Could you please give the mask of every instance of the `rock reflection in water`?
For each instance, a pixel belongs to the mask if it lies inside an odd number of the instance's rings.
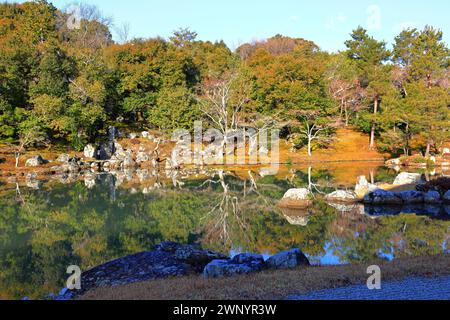
[[[379,215],[372,215],[368,208],[358,204],[328,204],[322,201],[319,191],[328,194],[336,190],[350,188],[358,176],[346,178],[349,184],[336,179],[335,171],[321,168],[285,169],[274,175],[258,168],[232,171],[198,167],[179,170],[159,170],[151,169],[115,171],[108,173],[86,172],[47,177],[47,181],[39,180],[41,189],[35,189],[34,177],[29,176],[28,187],[26,177],[10,179],[0,186],[0,297],[38,297],[63,287],[68,265],[75,264],[86,270],[116,258],[151,249],[153,245],[165,240],[187,243],[199,243],[205,248],[228,254],[232,248],[238,248],[243,252],[255,252],[271,254],[298,246],[317,263],[339,263],[368,262],[374,259],[436,254],[448,249],[449,221],[438,215],[397,214],[387,215],[386,209],[378,209]],[[278,208],[277,203],[290,188],[305,188],[314,191],[315,198],[309,207],[301,209]],[[388,174],[380,168],[381,175],[374,174],[374,181]],[[395,179],[395,173],[387,179]]]

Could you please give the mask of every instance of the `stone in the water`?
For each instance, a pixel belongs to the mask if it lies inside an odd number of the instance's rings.
[[[422,180],[422,175],[417,173],[413,173],[403,172],[404,173],[400,173],[396,178],[393,184],[396,185],[403,185],[420,183]]]
[[[441,211],[441,206],[439,205],[427,204],[423,206],[423,213],[427,215],[436,216],[440,215]]]
[[[447,203],[450,203],[450,190],[449,190],[444,194],[443,199],[443,201]]]
[[[285,194],[283,198],[283,199],[298,200],[307,200],[310,198],[311,194],[311,193],[308,189],[304,188],[300,188],[302,189],[289,189]]]
[[[89,144],[85,146],[84,151],[84,157],[87,158],[95,158],[96,156],[97,149],[94,145],[90,144]]]
[[[337,202],[339,203],[333,202],[329,202],[328,205],[334,208],[338,211],[343,213],[346,212],[351,212],[357,214],[365,214],[364,208],[364,204],[354,203],[345,203]]]
[[[303,189],[289,189],[285,194],[282,200],[277,204],[281,207],[295,207],[302,208],[309,207],[311,204],[311,200],[312,196],[311,191],[305,188],[301,188]]]
[[[435,203],[439,203],[441,201],[441,197],[439,192],[435,191],[427,191],[429,192],[424,193],[424,202],[427,203],[431,204]]]
[[[365,213],[370,216],[385,216],[396,215],[400,214],[402,210],[402,206],[400,205],[365,205],[364,208]]]
[[[393,192],[380,189],[374,191],[367,194],[364,198],[364,202],[368,204],[381,205],[386,204],[395,205],[399,205],[403,204],[403,201],[401,197],[397,194]]]
[[[325,197],[327,201],[347,202],[356,202],[357,200],[357,196],[354,192],[350,191],[342,190],[338,190],[329,194]]]
[[[355,193],[358,198],[361,199],[369,192],[375,191],[377,188],[377,186],[368,182],[365,176],[359,176],[355,187]]]
[[[443,206],[445,207],[443,208],[445,213],[450,216],[450,205],[445,205],[447,206]]]
[[[403,202],[408,204],[419,203],[423,203],[424,201],[424,194],[421,192],[413,190],[409,190],[407,191],[403,191],[399,193],[399,195],[403,201]]]
[[[269,268],[276,269],[286,269],[295,268],[299,266],[308,266],[310,265],[309,261],[306,256],[302,253],[300,249],[294,249],[279,253],[269,258],[266,263]]]
[[[300,226],[304,227],[308,225],[309,221],[309,217],[304,215],[290,214],[283,214],[284,218],[286,219],[289,224],[294,225]]]
[[[69,154],[62,154],[55,160],[58,162],[65,163],[70,161],[70,159],[71,159]]]
[[[33,157],[28,159],[25,164],[26,167],[36,167],[46,163],[46,161],[39,155]]]
[[[135,139],[140,136],[139,135],[138,133],[129,133],[128,137],[131,139]]]

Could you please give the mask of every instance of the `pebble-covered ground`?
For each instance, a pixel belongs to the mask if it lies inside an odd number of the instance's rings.
[[[304,295],[292,296],[287,299],[292,300],[450,300],[450,276],[435,278],[410,278],[399,281],[382,282],[381,290],[369,290],[366,285],[354,285],[346,287],[316,291]]]

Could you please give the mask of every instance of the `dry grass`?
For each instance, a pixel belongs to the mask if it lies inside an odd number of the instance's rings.
[[[280,156],[282,161],[285,161],[289,159],[294,163],[309,162],[322,162],[345,161],[372,161],[376,160],[383,161],[388,155],[379,153],[375,150],[369,150],[369,139],[366,134],[347,128],[342,128],[337,130],[332,142],[328,148],[314,151],[312,157],[308,157],[306,150],[300,150],[294,154],[289,151],[289,146],[284,143],[280,143]]]
[[[366,271],[369,264],[355,265],[300,268],[295,270],[277,271],[270,271],[254,274],[221,279],[204,279],[199,276],[195,276],[151,281],[110,288],[104,288],[96,289],[85,294],[81,299],[86,300],[181,300],[185,299],[192,300],[226,300],[230,299],[245,300],[276,299],[283,299],[292,294],[301,294],[313,290],[365,283],[368,277]],[[374,262],[381,267],[383,280],[401,279],[408,276],[427,276],[446,275],[450,274],[450,259],[448,255],[400,259],[393,262]]]

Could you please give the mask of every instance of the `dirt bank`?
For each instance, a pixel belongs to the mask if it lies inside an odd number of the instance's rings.
[[[440,256],[399,259],[393,262],[387,262],[375,261],[369,264],[315,267],[309,267],[283,271],[268,271],[255,274],[219,279],[205,279],[200,276],[185,277],[151,281],[110,288],[103,288],[92,290],[80,298],[84,300],[120,300],[124,299],[141,300],[176,300],[187,299],[191,300],[228,299],[244,300],[249,299],[284,299],[290,295],[306,293],[315,290],[345,286],[349,285],[366,283],[368,276],[366,272],[369,265],[376,264],[381,267],[382,281],[401,279],[412,276],[419,276],[434,277],[442,275],[450,275],[450,256],[444,254]]]

